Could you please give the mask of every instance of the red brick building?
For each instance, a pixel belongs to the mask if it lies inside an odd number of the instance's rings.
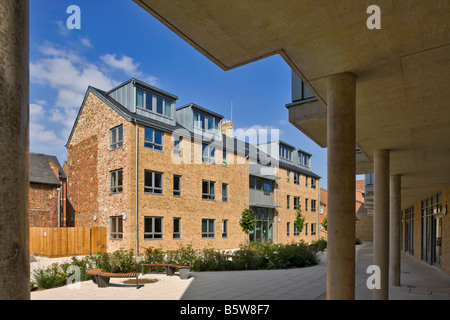
[[[55,156],[34,153],[30,153],[30,177],[29,200],[29,217],[30,227],[59,227],[66,226],[66,184],[67,178],[58,160]]]

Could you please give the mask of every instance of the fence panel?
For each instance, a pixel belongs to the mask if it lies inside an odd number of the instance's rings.
[[[30,227],[30,254],[52,257],[59,257],[85,255],[98,253],[100,251],[106,252],[106,228],[102,227],[95,227],[91,228],[87,227],[63,228],[44,228]]]

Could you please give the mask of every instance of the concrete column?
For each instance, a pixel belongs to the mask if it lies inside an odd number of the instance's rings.
[[[330,76],[328,80],[327,105],[328,124],[327,129],[327,156],[328,202],[328,220],[327,233],[328,237],[327,258],[327,300],[351,300],[355,298],[355,185],[356,164],[355,155],[356,137],[355,139],[356,125],[355,117],[356,109],[356,76],[350,73],[344,73]]]
[[[389,296],[389,150],[377,150],[374,154],[374,254],[373,263],[380,268],[380,289],[373,289],[373,298],[376,300],[387,300]]]
[[[401,256],[401,248],[400,244],[401,238],[401,175],[395,174],[397,175],[391,175],[390,180],[390,250],[389,248],[390,256],[390,263],[389,271],[390,277],[390,286],[400,286],[400,278]]]
[[[28,0],[0,0],[0,7],[0,138],[0,261],[0,300],[19,300],[30,299],[30,290],[29,285],[30,275],[29,252],[28,192],[29,184],[29,62],[29,7]]]

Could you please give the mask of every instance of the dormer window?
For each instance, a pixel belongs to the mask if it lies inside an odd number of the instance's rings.
[[[212,116],[207,116],[201,113],[194,111],[193,116],[194,123],[194,127],[197,128],[207,131],[212,132],[217,132],[219,129],[219,123],[218,119]]]
[[[163,98],[159,96],[143,90],[136,88],[136,107],[138,108],[145,109],[152,112],[171,118],[172,116],[172,101]]]
[[[279,148],[279,154],[280,158],[285,160],[292,161],[292,150],[289,148],[282,145],[280,145]]]

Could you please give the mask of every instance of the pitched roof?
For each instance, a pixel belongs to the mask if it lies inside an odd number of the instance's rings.
[[[65,179],[67,178],[56,156],[47,155],[38,153],[30,153],[29,157],[30,177],[30,182],[33,183],[53,185],[57,186],[61,185],[59,179]],[[56,177],[49,163],[51,161],[59,170],[59,177]]]

